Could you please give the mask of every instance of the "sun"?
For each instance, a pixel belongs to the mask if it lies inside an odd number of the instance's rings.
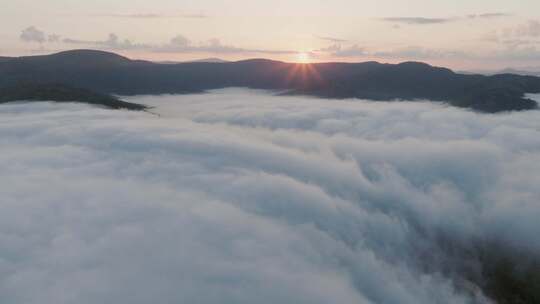
[[[305,52],[299,52],[297,55],[297,62],[305,64],[310,63],[311,59],[309,54]]]

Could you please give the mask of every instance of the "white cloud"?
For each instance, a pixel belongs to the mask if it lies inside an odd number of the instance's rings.
[[[22,31],[19,38],[25,42],[32,42],[43,43],[47,40],[44,32],[38,29],[34,26],[30,26]]]
[[[475,257],[476,248],[484,246],[496,253],[520,251],[534,257],[540,257],[538,189],[540,170],[540,111],[494,115],[485,115],[429,103],[382,103],[315,99],[304,97],[275,97],[257,91],[227,90],[202,95],[134,97],[132,101],[150,103],[161,116],[125,111],[113,111],[72,104],[10,104],[0,106],[0,185],[0,303],[181,303],[488,303],[463,290],[463,270],[483,265]]]
[[[47,41],[51,43],[56,43],[61,41],[60,38],[62,37],[59,35],[53,34],[49,34],[47,37]]]
[[[84,45],[98,47],[110,50],[146,50],[151,52],[168,53],[201,53],[224,54],[296,54],[297,52],[282,50],[258,49],[244,48],[223,44],[220,39],[214,38],[196,43],[194,43],[183,35],[178,35],[172,38],[168,43],[158,44],[136,43],[129,39],[122,39],[112,32],[107,39],[94,41],[68,38],[63,39],[64,43],[69,44]]]
[[[181,35],[178,35],[171,39],[171,45],[174,45],[180,47],[186,47],[190,45],[191,43],[191,41],[185,37]]]

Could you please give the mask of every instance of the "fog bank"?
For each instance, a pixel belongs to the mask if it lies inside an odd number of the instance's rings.
[[[528,271],[537,267],[540,259],[540,129],[540,111],[486,115],[426,102],[394,103],[273,96],[266,92],[230,89],[200,95],[131,97],[127,101],[152,105],[154,114],[107,110],[78,104],[20,103],[0,105],[0,286],[0,302],[5,303],[460,303],[491,303],[488,297],[497,298],[500,270],[501,264],[512,279],[538,284]]]

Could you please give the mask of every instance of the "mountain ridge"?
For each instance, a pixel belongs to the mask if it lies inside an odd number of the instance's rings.
[[[506,111],[534,109],[538,107],[537,103],[525,97],[525,93],[540,93],[540,78],[507,74],[490,76],[460,74],[443,67],[435,67],[426,63],[410,61],[397,64],[379,63],[374,61],[355,63],[322,63],[304,64],[290,63],[259,58],[230,62],[191,62],[167,64],[131,59],[110,52],[91,50],[73,50],[49,55],[18,57],[0,62],[0,74],[5,75],[0,81],[0,87],[24,83],[58,83],[106,94],[133,95],[141,94],[194,93],[229,87],[244,87],[258,89],[284,90],[292,94],[301,94],[329,98],[356,98],[376,100],[411,100],[424,99],[441,102],[478,111],[492,113]]]
[[[0,104],[4,103],[20,101],[28,102],[39,101],[70,102],[75,102],[101,106],[111,109],[122,109],[142,111],[149,108],[144,105],[122,101],[116,97],[101,93],[97,93],[84,89],[70,87],[60,84],[19,84],[17,85],[0,88]]]

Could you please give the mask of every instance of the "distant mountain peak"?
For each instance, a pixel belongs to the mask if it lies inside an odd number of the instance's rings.
[[[252,59],[248,59],[237,61],[234,62],[237,63],[247,63],[262,64],[283,63],[285,62],[274,60],[262,58],[250,58]]]
[[[52,57],[94,57],[109,58],[113,58],[117,60],[126,61],[132,61],[128,58],[115,53],[100,50],[86,49],[77,49],[73,50],[64,51],[49,55]]]
[[[126,57],[110,52],[98,50],[86,49],[78,49],[74,50],[64,51],[48,55],[32,56],[21,57],[15,58],[15,60],[35,63],[40,64],[62,66],[91,67],[119,66],[140,63],[150,63],[145,61],[132,60]]]
[[[69,62],[76,64],[129,64],[132,60],[126,57],[114,53],[98,50],[80,49],[76,50],[66,51],[50,55],[52,59],[62,60],[64,63]]]
[[[233,87],[243,87],[274,90],[284,90],[292,94],[301,94],[332,98],[355,98],[377,100],[406,100],[425,99],[443,102],[484,112],[496,112],[514,110],[534,109],[538,107],[537,103],[526,98],[525,93],[540,93],[540,78],[532,77],[523,77],[509,74],[492,77],[457,74],[449,69],[433,66],[420,62],[405,62],[398,64],[380,64],[375,62],[359,63],[314,63],[305,69],[298,69],[298,64],[264,59],[253,59],[219,64],[204,62],[198,62],[175,64],[157,64],[149,62],[133,60],[108,52],[92,50],[74,50],[45,56],[22,57],[0,62],[0,75],[8,75],[0,79],[0,87],[17,84],[22,81],[41,83],[54,82],[74,87],[89,89],[97,92],[129,95],[135,94],[194,93],[218,88]]]
[[[195,62],[218,63],[225,63],[229,62],[229,61],[218,58],[213,57],[211,58],[206,58],[195,60],[187,61],[190,62]]]

